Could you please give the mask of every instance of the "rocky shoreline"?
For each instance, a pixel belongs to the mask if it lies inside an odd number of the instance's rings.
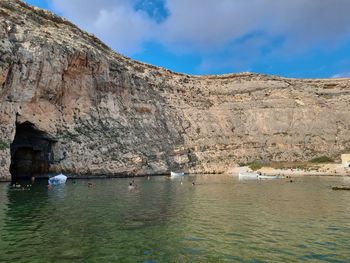
[[[323,164],[319,165],[317,169],[301,169],[295,168],[281,169],[277,169],[270,167],[263,167],[257,171],[261,172],[263,175],[276,176],[289,176],[293,177],[304,176],[337,176],[346,177],[350,176],[350,168],[345,168],[340,164]],[[237,167],[233,168],[228,171],[229,174],[234,174],[238,175],[238,173],[243,172],[248,172],[253,171],[247,165],[243,167]]]
[[[329,168],[329,164],[324,166],[325,169],[312,170],[294,169],[277,169],[270,167],[264,167],[258,170],[264,175],[271,176],[283,176],[293,178],[298,177],[319,176],[323,176],[350,177],[350,169],[341,167],[340,165],[330,164],[335,169],[330,171]],[[168,173],[158,174],[140,174],[136,175],[132,174],[117,174],[113,175],[97,174],[75,175],[77,174],[64,174],[70,179],[107,179],[126,178],[145,177],[152,176],[150,177],[159,176],[169,176]],[[192,173],[189,175],[229,175],[238,176],[238,173],[243,172],[254,172],[247,165],[242,167],[235,167],[223,173]],[[56,174],[49,174],[45,175],[41,175],[35,177],[38,179],[46,179]],[[0,179],[0,183],[5,182],[10,182],[11,180],[6,178],[1,180]]]

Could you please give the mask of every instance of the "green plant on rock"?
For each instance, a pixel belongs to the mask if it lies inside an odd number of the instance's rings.
[[[5,150],[11,147],[10,146],[10,145],[4,141],[0,140],[0,150]]]
[[[264,165],[265,167],[264,163],[263,163],[259,161],[254,161],[248,164],[249,168],[253,170],[254,171],[261,169]]]
[[[11,57],[6,57],[5,62],[8,64],[12,64],[13,61]]]
[[[334,160],[326,156],[322,156],[315,158],[309,161],[312,163],[330,163],[334,162]]]
[[[111,157],[111,160],[114,161],[118,161],[120,159],[118,155],[114,153],[113,153]]]

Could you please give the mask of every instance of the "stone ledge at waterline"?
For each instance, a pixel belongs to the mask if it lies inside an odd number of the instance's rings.
[[[194,173],[221,173],[240,163],[248,163],[256,160],[267,161],[301,161],[324,155],[334,157],[350,150],[350,79],[344,79],[292,79],[248,73],[217,76],[189,76],[135,61],[115,53],[95,37],[81,30],[68,21],[46,11],[31,7],[18,0],[1,0],[0,5],[0,172],[2,179],[10,179],[10,170],[21,170],[29,158],[37,172],[64,172],[73,174],[138,175],[167,173],[171,170],[178,170]],[[21,164],[11,165],[11,154],[14,163],[17,159]],[[34,141],[28,134],[36,135]]]

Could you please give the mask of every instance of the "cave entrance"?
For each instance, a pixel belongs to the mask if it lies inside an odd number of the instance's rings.
[[[16,132],[14,140],[11,146],[11,163],[10,170],[13,182],[17,179],[29,178],[45,174],[49,172],[49,167],[53,160],[52,147],[56,140],[45,132],[38,130],[31,122],[24,122],[24,123],[16,125]]]

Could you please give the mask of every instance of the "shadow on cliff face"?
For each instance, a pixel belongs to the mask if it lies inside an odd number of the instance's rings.
[[[44,174],[49,172],[50,162],[51,164],[53,159],[52,150],[52,145],[57,141],[46,133],[37,129],[31,122],[24,122],[24,123],[16,125],[16,131],[15,138],[11,146],[11,165],[10,170],[13,182],[14,181],[19,178],[26,178],[39,175]]]

